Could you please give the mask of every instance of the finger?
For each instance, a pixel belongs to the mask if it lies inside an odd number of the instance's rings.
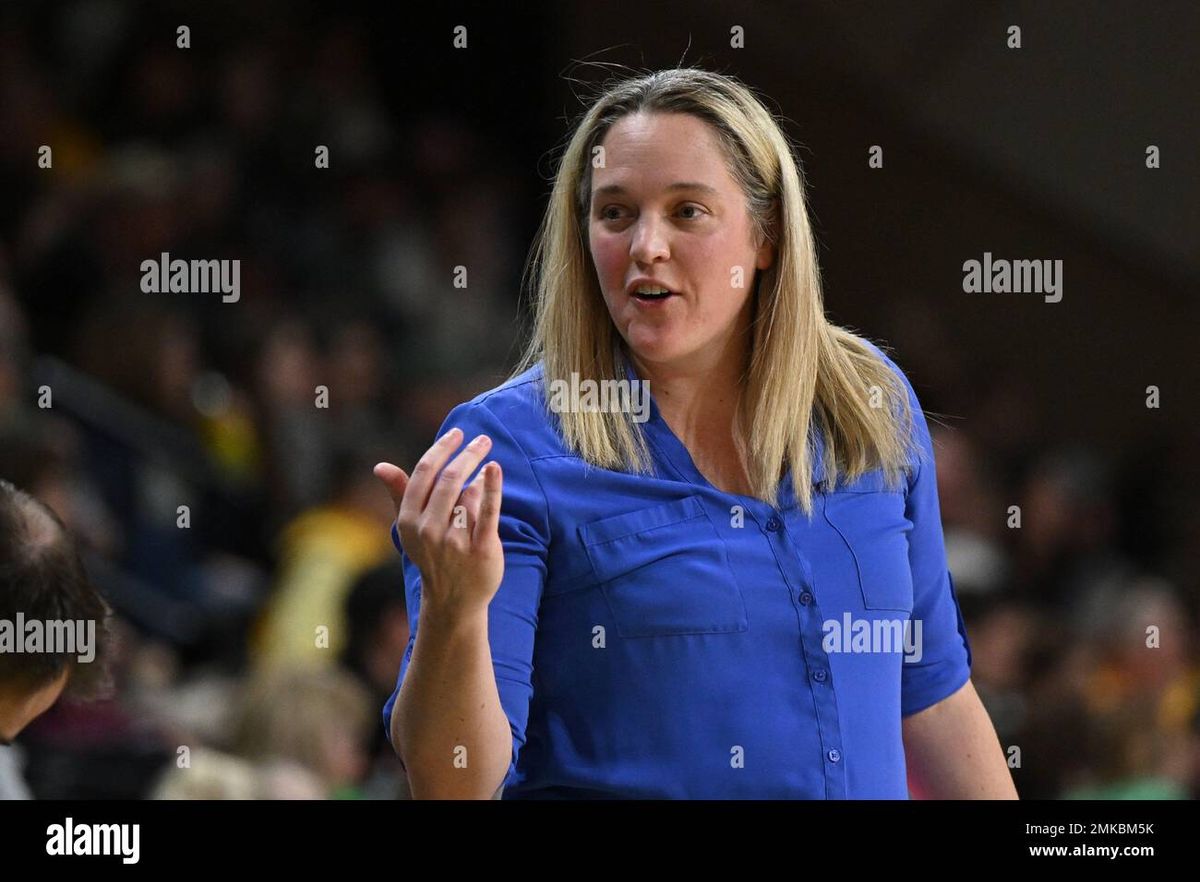
[[[491,440],[484,434],[476,438],[444,467],[438,477],[425,509],[425,514],[434,524],[448,524],[453,507],[460,495],[467,477],[473,472],[491,447]]]
[[[472,491],[470,484],[460,496],[451,512],[449,524],[447,525],[448,533],[465,548],[470,545],[475,521],[477,516],[475,510],[479,506],[476,500],[477,492]]]
[[[374,466],[373,473],[385,486],[393,501],[396,513],[398,514],[400,507],[409,479],[404,470],[390,463],[382,462]]]
[[[484,485],[484,470],[481,469],[463,491],[457,504],[464,507],[467,515],[468,527],[467,538],[473,537],[474,527],[478,520]]]
[[[436,478],[442,467],[462,442],[462,431],[455,426],[435,442],[418,461],[409,480],[398,514],[398,519],[416,521],[425,509]]]
[[[491,535],[497,533],[502,499],[503,479],[502,470],[499,462],[491,461],[483,468],[484,481],[483,494],[474,534],[474,541],[479,542]]]

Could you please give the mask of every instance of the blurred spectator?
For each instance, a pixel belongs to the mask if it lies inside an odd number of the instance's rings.
[[[322,784],[323,794],[330,797],[353,797],[359,795],[358,786],[367,770],[366,746],[370,730],[377,722],[369,694],[352,676],[338,669],[295,668],[267,672],[256,677],[248,684],[242,699],[239,717],[234,727],[234,745],[238,755],[254,761],[280,759],[292,761],[315,775]]]
[[[1117,529],[1116,508],[1108,473],[1098,455],[1084,448],[1056,450],[1043,456],[1033,467],[1022,490],[1021,528],[1010,530],[1014,543],[1014,583],[1021,597],[1048,610],[1060,610],[1079,601],[1088,584],[1104,578],[1131,574],[1132,564],[1113,547]]]
[[[410,638],[403,570],[398,555],[393,555],[388,562],[365,573],[356,583],[347,598],[345,612],[349,636],[342,657],[342,663],[372,695],[372,707],[381,708],[395,688],[397,675]],[[369,746],[371,772],[364,786],[364,795],[393,798],[399,795],[398,784],[404,772],[383,728],[381,724],[373,728]]]
[[[187,766],[174,765],[159,778],[149,795],[150,799],[185,800],[319,799],[324,798],[323,786],[317,777],[298,764],[280,760],[257,764],[208,749],[201,749],[191,754]]]
[[[112,688],[106,663],[110,654],[108,624],[111,609],[89,578],[69,530],[50,508],[5,480],[0,480],[0,744],[9,745],[33,720],[47,711],[67,689],[75,696],[94,697]],[[26,650],[26,637],[38,639],[35,646]]]
[[[282,529],[278,581],[255,632],[255,658],[259,666],[334,665],[346,646],[349,635],[345,612],[346,599],[358,577],[396,553],[390,541],[389,527],[394,515],[391,499],[380,488],[370,469],[386,456],[365,454],[356,446],[344,450],[334,464],[333,477],[335,490],[329,504],[304,512]]]

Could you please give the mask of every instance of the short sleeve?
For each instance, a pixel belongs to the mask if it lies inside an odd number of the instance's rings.
[[[482,401],[460,405],[450,412],[438,433],[437,438],[456,426],[463,431],[465,444],[480,433],[492,439],[492,448],[479,467],[494,459],[503,469],[503,494],[498,529],[504,549],[505,568],[502,582],[488,609],[488,635],[500,702],[509,722],[513,740],[512,757],[505,785],[512,783],[519,751],[525,742],[525,732],[532,692],[533,649],[541,596],[546,574],[549,527],[547,501],[525,453],[503,422]],[[383,722],[390,742],[391,735],[391,715],[412,656],[419,629],[421,578],[418,568],[403,551],[395,523],[391,536],[402,557],[410,632],[410,637],[399,671],[396,687],[383,708]]]
[[[899,376],[908,392],[913,418],[913,429],[920,448],[920,458],[908,479],[906,494],[906,517],[914,524],[909,536],[909,558],[913,581],[914,601],[912,620],[914,644],[921,651],[903,662],[901,689],[901,715],[908,716],[925,709],[954,694],[970,677],[971,653],[965,627],[947,563],[937,486],[936,467],[930,430],[916,394],[906,376],[891,360],[884,356],[886,362]]]

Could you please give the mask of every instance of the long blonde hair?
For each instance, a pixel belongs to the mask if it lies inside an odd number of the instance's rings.
[[[593,149],[617,120],[636,112],[690,113],[713,128],[733,176],[745,194],[755,236],[771,240],[777,254],[769,269],[757,271],[749,366],[743,381],[735,439],[755,497],[776,505],[784,466],[791,467],[797,503],[811,516],[813,487],[809,478],[816,453],[809,441],[810,431],[820,431],[824,442],[824,489],[833,488],[839,475],[850,482],[872,469],[883,468],[888,486],[896,488],[921,447],[914,442],[908,394],[901,381],[860,336],[827,320],[800,168],[792,146],[775,119],[749,88],[730,76],[693,68],[676,68],[625,79],[606,87],[578,122],[560,160],[550,200],[533,245],[522,287],[536,302],[532,334],[512,378],[541,361],[545,383],[577,377],[597,381],[625,378],[620,362],[620,338],[605,304],[587,243]],[[645,437],[630,413],[572,410],[559,413],[561,434],[568,448],[598,467],[645,473],[651,468]]]

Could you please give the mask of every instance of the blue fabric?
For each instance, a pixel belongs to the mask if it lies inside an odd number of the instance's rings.
[[[540,366],[453,409],[438,435],[457,425],[468,440],[486,432],[505,474],[500,533],[506,552],[505,577],[489,609],[489,637],[500,700],[512,728],[513,755],[502,798],[909,798],[900,719],[937,703],[961,689],[970,676],[970,650],[945,556],[930,435],[914,391],[898,367],[876,348],[907,388],[923,455],[900,489],[888,490],[880,470],[815,497],[811,522],[791,497],[791,473],[783,478],[780,507],[713,489],[653,405],[645,428],[655,460],[653,477],[593,468],[565,449],[540,395]],[[397,679],[398,694],[419,629],[421,574],[402,551],[412,636]],[[892,641],[908,619],[910,643]],[[388,729],[396,692],[382,711]],[[811,478],[815,487],[823,476],[819,456]]]

